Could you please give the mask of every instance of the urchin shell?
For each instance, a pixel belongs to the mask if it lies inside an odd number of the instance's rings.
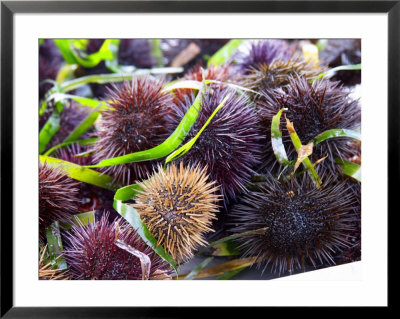
[[[44,237],[44,229],[50,225],[54,220],[64,220],[77,213],[79,200],[78,195],[78,183],[45,163],[39,163],[39,221],[41,237]]]
[[[313,79],[324,71],[324,68],[317,65],[311,61],[306,61],[299,58],[292,58],[288,60],[282,60],[278,59],[268,64],[259,65],[258,67],[249,69],[248,74],[241,77],[238,80],[241,85],[255,91],[260,92],[270,89],[278,88],[286,86],[290,83],[290,78],[297,77],[303,77],[309,81]]]
[[[270,135],[272,118],[283,108],[287,109],[284,113],[287,119],[291,121],[303,145],[307,144],[320,134],[331,129],[359,129],[361,120],[361,112],[358,101],[351,98],[349,94],[339,83],[323,79],[315,81],[311,84],[303,77],[289,79],[289,85],[283,89],[274,89],[263,91],[263,97],[257,103],[259,117],[267,140],[266,150],[261,167],[261,171],[270,171],[277,164],[271,145]],[[346,138],[329,139],[314,146],[310,159],[314,162],[328,155],[326,159],[319,164],[328,169],[331,174],[341,173],[334,159],[338,157],[345,159],[351,158],[354,154],[353,140]],[[295,160],[297,156],[286,127],[285,120],[282,116],[280,126],[283,136],[283,142],[287,153],[290,160]]]
[[[69,266],[69,272],[73,279],[88,280],[138,280],[142,279],[142,268],[140,259],[129,252],[116,246],[116,241],[119,240],[149,257],[151,263],[149,279],[169,279],[173,271],[169,264],[165,262],[148,246],[144,242],[133,228],[124,222],[122,217],[111,224],[108,220],[108,214],[106,213],[98,220],[85,226],[79,225],[74,225],[67,237],[67,245],[64,253],[66,261]]]
[[[214,193],[218,190],[214,182],[208,182],[206,171],[198,166],[184,167],[182,162],[179,167],[173,163],[164,170],[160,167],[147,181],[139,184],[143,189],[135,198],[136,203],[132,205],[138,212],[150,231],[157,240],[157,245],[161,245],[177,262],[186,261],[193,257],[193,252],[199,247],[207,244],[203,237],[205,233],[213,231],[210,227],[218,208],[217,203],[220,197]]]
[[[108,104],[112,109],[102,112],[102,119],[99,124],[98,131],[98,140],[93,147],[94,152],[93,159],[96,163],[104,159],[111,158],[149,149],[156,146],[164,141],[168,137],[169,133],[165,126],[167,117],[170,111],[170,105],[172,102],[172,97],[167,93],[162,93],[163,81],[146,78],[134,78],[132,83],[125,82],[122,89],[114,87],[114,89],[109,91],[108,100],[112,101]],[[132,163],[107,167],[101,170],[105,173],[112,175],[116,181],[126,185],[134,183],[138,179],[144,179],[151,171],[153,162],[145,161],[147,162]]]
[[[281,40],[273,39],[269,39],[251,43],[251,46],[249,52],[245,54],[240,54],[237,59],[237,63],[243,74],[250,73],[252,69],[256,69],[261,66],[265,64],[269,64],[277,59],[284,60],[288,60],[293,53],[285,41]]]
[[[300,179],[292,179],[286,182],[281,182],[270,176],[264,184],[256,191],[245,195],[240,203],[234,206],[230,214],[232,229],[232,233],[240,233],[259,229],[267,227],[265,234],[251,235],[236,239],[244,257],[257,256],[258,266],[264,270],[270,264],[273,272],[292,272],[296,269],[305,269],[305,265],[311,265],[334,264],[333,254],[350,246],[348,235],[354,228],[352,223],[355,219],[354,210],[358,204],[347,183],[337,183],[330,185],[328,179],[320,189],[316,188],[305,173]]]
[[[228,99],[202,133],[190,150],[180,159],[185,163],[198,163],[203,167],[207,166],[207,172],[212,180],[216,181],[221,187],[225,205],[239,193],[246,190],[245,186],[254,174],[254,168],[259,162],[262,144],[262,135],[257,116],[253,106],[244,95],[239,95],[233,89],[214,87],[203,94],[202,109],[196,122],[187,136],[188,141],[196,135],[225,97],[229,95]],[[187,97],[185,103],[178,103],[174,109],[173,126],[175,128],[195,99]]]

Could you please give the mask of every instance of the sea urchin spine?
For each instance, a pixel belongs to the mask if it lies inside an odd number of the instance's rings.
[[[117,240],[147,256],[150,260],[149,279],[169,279],[173,271],[169,264],[163,261],[139,236],[134,229],[123,221],[122,218],[117,220],[113,224],[108,221],[108,214],[106,213],[98,220],[85,226],[79,225],[74,225],[68,236],[67,246],[64,252],[65,258],[69,267],[69,272],[74,279],[95,280],[139,280],[143,278],[143,273],[140,259],[126,250],[119,248],[116,244]]]
[[[132,83],[126,82],[121,90],[114,86],[114,91],[110,90],[108,99],[112,101],[108,104],[112,109],[102,112],[102,119],[99,125],[98,141],[94,144],[94,162],[98,162],[104,159],[111,158],[149,149],[156,146],[165,140],[169,134],[165,127],[165,120],[168,115],[172,97],[167,93],[162,93],[163,82],[159,80],[154,80],[147,77],[143,78],[134,78]],[[103,169],[104,173],[112,175],[116,181],[125,185],[132,184],[135,180],[145,178],[151,170],[152,166],[152,162],[141,162],[111,166]]]
[[[138,212],[150,231],[157,240],[157,244],[163,246],[176,261],[185,261],[193,257],[193,251],[200,246],[206,245],[203,234],[213,230],[210,228],[212,220],[216,218],[214,213],[218,211],[217,203],[219,196],[214,194],[219,187],[214,187],[215,182],[207,182],[206,169],[198,166],[185,168],[181,162],[179,168],[174,164],[169,165],[165,171],[160,166],[158,172],[154,173],[150,179],[141,183],[142,191],[135,199],[136,203],[132,205]]]
[[[304,174],[299,180],[294,178],[285,182],[281,182],[270,176],[258,191],[252,192],[244,196],[240,204],[235,205],[230,214],[233,233],[240,233],[267,227],[265,235],[254,235],[238,238],[239,247],[243,253],[243,257],[254,256],[258,257],[259,267],[263,266],[263,272],[268,264],[272,264],[272,270],[280,273],[297,269],[304,269],[308,261],[316,268],[318,262],[334,264],[333,253],[342,250],[350,245],[348,234],[354,230],[354,208],[358,205],[357,201],[347,183],[329,184],[328,180],[320,189],[316,189],[308,176]]]

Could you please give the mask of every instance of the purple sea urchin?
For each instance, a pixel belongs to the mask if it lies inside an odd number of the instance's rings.
[[[156,146],[165,140],[169,134],[165,126],[167,117],[170,112],[170,105],[172,102],[172,97],[167,93],[162,93],[163,82],[159,80],[154,80],[147,77],[143,78],[134,78],[132,83],[125,82],[123,88],[119,89],[115,87],[113,91],[110,89],[108,99],[112,101],[108,104],[113,110],[107,110],[102,113],[102,119],[99,124],[98,141],[94,144],[93,148],[95,152],[93,156],[94,162],[98,162],[104,159],[125,155],[131,153],[149,149]],[[102,171],[113,176],[114,180],[126,185],[131,184],[138,179],[145,178],[151,170],[152,166],[152,162],[141,162],[112,166],[105,168]]]
[[[143,190],[135,199],[136,203],[132,205],[138,212],[150,231],[157,240],[157,245],[161,245],[177,261],[185,261],[193,257],[193,251],[206,243],[203,236],[206,232],[214,231],[210,228],[212,220],[216,218],[214,213],[218,211],[217,203],[219,196],[214,194],[218,188],[214,186],[215,182],[207,182],[206,169],[198,166],[185,168],[182,162],[178,168],[173,162],[165,171],[161,168],[148,179],[140,184]]]
[[[187,138],[191,139],[195,136],[224,98],[229,95],[228,99],[209,124],[189,151],[180,159],[185,163],[198,163],[202,166],[208,166],[207,171],[211,179],[216,181],[221,187],[221,192],[224,196],[225,203],[231,199],[235,198],[236,194],[245,191],[245,185],[250,179],[254,172],[253,167],[259,163],[259,156],[261,152],[261,130],[259,129],[257,115],[254,109],[245,96],[239,96],[235,90],[217,87],[213,87],[204,94],[202,100],[202,110]],[[193,97],[187,97],[185,103],[178,103],[174,109],[173,128],[177,125],[193,102]]]
[[[308,176],[304,174],[299,180],[293,179],[286,182],[281,182],[270,176],[259,190],[245,195],[240,204],[235,205],[230,214],[233,233],[240,233],[267,227],[265,235],[254,235],[238,238],[239,248],[243,253],[243,257],[257,256],[259,262],[258,267],[263,267],[263,272],[270,263],[273,271],[280,273],[297,269],[304,269],[306,264],[312,264],[315,268],[318,263],[334,264],[333,253],[350,246],[347,235],[353,230],[354,208],[358,205],[347,183],[341,183],[330,186],[327,181],[320,189],[316,189]]]
[[[313,138],[327,130],[334,129],[359,129],[361,119],[358,101],[350,98],[348,93],[339,83],[326,80],[316,80],[311,84],[304,78],[291,78],[288,86],[284,89],[275,89],[263,91],[263,98],[258,101],[258,112],[267,140],[267,149],[272,151],[264,154],[262,170],[269,170],[277,162],[271,148],[270,132],[272,118],[281,108],[286,108],[285,115],[292,123],[303,145],[309,143]],[[351,140],[344,138],[333,138],[315,145],[310,159],[314,162],[327,155],[329,156],[320,164],[329,169],[331,174],[336,174],[337,166],[334,161],[336,157],[349,158],[354,154],[354,148]],[[281,124],[281,129],[283,133],[283,142],[290,160],[296,159],[297,154],[292,144],[285,124]]]
[[[42,240],[44,237],[44,229],[50,225],[54,220],[64,220],[78,212],[78,205],[79,201],[78,196],[78,182],[75,181],[52,168],[46,164],[39,164],[39,217],[40,233]]]
[[[272,63],[275,59],[288,60],[293,53],[285,41],[281,40],[270,39],[251,43],[250,51],[246,54],[241,54],[237,59],[238,64],[243,73],[246,74],[250,73],[252,69],[256,69],[263,65]]]
[[[148,246],[145,243],[131,226],[125,223],[121,217],[112,224],[108,220],[108,214],[103,214],[100,220],[90,223],[86,226],[80,226],[74,225],[68,236],[67,246],[64,252],[65,258],[69,267],[69,272],[74,279],[93,280],[139,280],[143,278],[142,266],[139,258],[127,251],[116,246],[117,239],[135,250],[147,256],[150,261],[149,277],[145,279],[169,279],[173,271],[169,264],[165,262]]]

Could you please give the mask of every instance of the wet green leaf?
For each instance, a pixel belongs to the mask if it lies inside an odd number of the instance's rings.
[[[232,40],[231,40],[227,43],[215,53],[214,54],[208,61],[208,66],[212,65],[211,64],[215,66],[220,65],[225,63],[230,59],[231,59],[233,54],[244,40],[242,39],[234,39]]]
[[[91,128],[97,119],[100,114],[100,113],[96,111],[91,111],[87,116],[87,117],[82,120],[79,124],[69,135],[63,142],[65,143],[68,142],[72,142],[76,141],[85,133]]]
[[[76,45],[80,43],[72,39],[53,39],[59,49],[66,62],[70,64],[78,64],[86,68],[91,68],[97,66],[101,62],[105,60],[112,60],[114,57],[113,51],[115,50],[115,46],[118,47],[120,39],[106,39],[98,51],[94,53],[88,55],[84,52],[85,46]]]
[[[229,271],[215,278],[218,280],[228,280],[235,276],[235,275],[239,273],[243,270],[247,268],[248,266],[234,270],[230,271]]]
[[[213,250],[212,255],[214,256],[229,256],[238,255],[241,253],[240,252],[237,247],[237,244],[232,240],[228,240],[224,242],[223,242],[213,245],[214,252]]]
[[[219,276],[231,271],[233,271],[244,268],[250,266],[256,262],[258,258],[254,257],[250,257],[246,258],[241,258],[232,260],[222,264],[203,269],[195,276],[196,279],[203,278]],[[178,275],[178,279],[184,279],[187,275],[188,274]]]
[[[89,98],[73,95],[57,92],[56,92],[46,97],[46,102],[53,100],[56,102],[70,99],[75,101],[81,105],[84,106],[92,108],[99,108],[100,111],[104,109],[112,109],[103,101],[101,101]]]
[[[42,155],[47,156],[51,155],[55,150],[56,150],[65,146],[73,144],[85,145],[89,145],[94,143],[99,139],[97,138],[90,138],[86,139],[78,140],[76,141],[66,142],[58,144],[51,148]]]
[[[186,276],[184,279],[185,280],[193,280],[198,273],[204,268],[214,259],[213,257],[209,257],[202,262],[196,267],[188,274]]]
[[[68,222],[60,222],[61,225],[68,230],[69,230],[74,226],[72,225],[82,226],[86,226],[90,223],[93,223],[95,219],[95,211],[88,211],[90,212],[86,212],[74,215],[71,218]]]
[[[163,67],[164,63],[163,61],[164,59],[163,53],[161,47],[161,40],[159,39],[152,39],[151,42],[151,55],[156,62],[156,66],[159,67]]]
[[[346,137],[355,139],[361,141],[361,135],[360,131],[347,129],[332,129],[323,132],[313,139],[314,145],[316,145],[328,139],[333,138],[341,138]]]
[[[50,166],[60,170],[60,171],[73,179],[90,184],[103,188],[111,190],[115,190],[118,189],[118,185],[113,183],[113,178],[110,176],[104,174],[76,164],[70,162],[47,156],[40,155],[39,159],[41,163],[46,163]]]
[[[288,166],[292,166],[295,164],[291,161],[289,161],[283,144],[282,137],[282,133],[280,129],[280,121],[282,113],[286,109],[282,109],[274,116],[273,116],[271,124],[271,140],[272,146],[275,156],[277,160],[281,165]]]
[[[353,178],[360,182],[361,182],[361,166],[355,163],[345,160],[338,158],[337,159],[336,157],[335,162],[341,166],[343,174],[344,174]]]
[[[162,90],[162,92],[170,92],[177,89],[189,89],[200,90],[202,87],[202,82],[193,80],[174,80],[176,81],[172,81],[166,84]]]
[[[96,165],[87,166],[93,168],[101,167],[124,164],[133,162],[137,162],[158,159],[168,155],[180,145],[190,130],[197,119],[201,109],[202,95],[200,91],[192,105],[188,110],[175,130],[164,142],[157,146],[148,150],[141,151],[118,157],[103,160]]]
[[[63,247],[61,238],[60,233],[59,224],[56,220],[48,227],[47,227],[45,231],[47,239],[49,257],[51,261],[53,269],[63,270],[67,269],[67,265],[65,260],[63,256],[61,255],[63,251]]]
[[[323,77],[325,77],[329,78],[334,76],[338,71],[349,70],[361,70],[361,64],[354,64],[352,65],[343,65],[335,67],[317,76],[312,82]]]
[[[128,73],[108,74],[98,74],[90,75],[78,78],[65,82],[60,85],[60,91],[65,93],[78,88],[87,84],[95,83],[100,84],[104,84],[116,82],[131,81],[133,77],[141,76],[149,74],[158,74],[181,73],[183,70],[183,68],[169,67],[163,68],[141,69],[137,69],[133,72]],[[52,90],[51,94],[57,91],[56,90]]]
[[[133,184],[118,189],[115,194],[114,196],[114,200],[125,201],[131,200],[133,198],[139,193],[137,192],[143,189],[137,184]]]
[[[302,155],[303,154],[299,154],[299,152],[303,146],[300,139],[297,134],[293,125],[288,119],[286,119],[287,125],[287,129],[290,135],[290,137],[295,148],[298,153],[298,155]],[[304,157],[301,161],[305,168],[309,173],[316,185],[319,187],[321,186],[321,180],[314,168],[313,164],[312,163],[308,157]]]
[[[57,133],[60,127],[60,116],[64,106],[64,103],[60,101],[61,102],[57,102],[53,112],[41,130],[39,134],[39,151],[40,155],[46,148],[48,144],[56,133]]]

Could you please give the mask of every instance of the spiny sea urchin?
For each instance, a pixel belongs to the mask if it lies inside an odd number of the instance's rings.
[[[108,215],[106,212],[100,219],[85,226],[79,225],[74,225],[69,234],[65,235],[68,237],[66,249],[64,251],[65,258],[69,267],[69,272],[74,279],[93,280],[129,280],[152,279],[169,279],[173,271],[169,264],[165,262],[148,246],[145,243],[131,226],[127,224],[121,218],[112,223],[108,222]],[[129,246],[135,250],[147,256],[150,262],[150,268],[148,274],[148,278],[143,278],[144,273],[142,271],[141,259],[129,252],[117,246],[117,240]]]
[[[251,43],[250,51],[246,54],[243,53],[239,55],[237,59],[237,63],[241,70],[242,74],[247,74],[251,72],[251,69],[256,69],[261,66],[265,64],[270,64],[276,59],[284,60],[288,60],[293,53],[292,51],[285,41],[281,40],[273,39],[269,39]]]
[[[206,243],[203,236],[206,232],[213,231],[210,227],[212,222],[216,217],[214,213],[218,211],[217,203],[219,196],[214,194],[218,188],[214,186],[216,182],[207,182],[206,168],[200,169],[199,165],[185,168],[181,162],[179,168],[173,163],[167,167],[165,171],[160,167],[150,178],[140,184],[143,189],[135,199],[136,203],[132,205],[138,212],[150,231],[157,240],[157,245],[161,245],[177,262],[185,261],[193,257],[193,251]]]
[[[235,198],[236,194],[246,190],[245,185],[254,173],[253,168],[258,163],[262,145],[260,142],[262,138],[256,113],[252,105],[244,95],[239,95],[234,90],[229,88],[213,87],[204,94],[202,100],[202,109],[196,122],[186,138],[190,139],[195,136],[224,98],[229,95],[228,99],[209,124],[189,151],[180,159],[186,163],[198,163],[202,166],[208,166],[207,171],[211,179],[216,181],[221,187],[221,192],[224,196],[225,205],[231,199]],[[178,103],[174,109],[172,126],[176,127],[195,98],[191,96],[186,98],[184,103]]]
[[[78,196],[78,183],[50,166],[46,163],[42,164],[40,162],[39,167],[39,217],[40,233],[42,240],[44,237],[44,229],[50,225],[54,220],[64,220],[78,212],[78,205],[79,201]]]
[[[348,92],[337,82],[322,79],[314,81],[311,85],[305,78],[290,78],[288,86],[284,89],[275,89],[263,91],[263,98],[258,101],[257,106],[264,133],[267,137],[267,148],[271,151],[264,154],[263,164],[260,170],[269,170],[277,163],[272,151],[270,138],[272,117],[282,108],[287,108],[284,114],[292,123],[303,145],[307,144],[317,136],[327,130],[334,129],[358,129],[361,121],[360,108],[357,100],[350,99]],[[329,169],[331,174],[338,173],[338,168],[334,158],[350,158],[354,153],[353,141],[346,138],[333,138],[320,143],[313,148],[313,152],[310,158],[314,162],[328,155],[326,159],[320,164]],[[283,142],[290,160],[296,159],[297,155],[289,136],[283,116],[280,127],[283,135]]]
[[[350,245],[347,234],[353,230],[354,209],[357,204],[353,194],[346,183],[330,185],[328,179],[320,189],[316,189],[308,176],[304,174],[298,179],[294,178],[285,182],[281,182],[270,176],[259,190],[245,195],[240,204],[235,205],[230,214],[233,233],[240,233],[267,227],[265,234],[256,234],[238,238],[239,248],[243,253],[243,257],[258,256],[258,268],[263,267],[263,272],[270,263],[273,271],[280,273],[297,269],[304,269],[306,264],[310,263],[315,267],[320,263],[334,264],[332,254]]]
[[[108,99],[112,101],[108,105],[113,109],[102,112],[102,119],[99,124],[98,139],[93,148],[95,152],[93,156],[94,162],[99,162],[104,159],[125,155],[131,153],[149,149],[156,146],[165,140],[169,134],[165,126],[167,117],[170,111],[170,105],[172,102],[172,97],[167,93],[162,93],[163,81],[159,80],[152,80],[148,77],[142,78],[134,78],[132,83],[125,82],[122,89],[114,87],[114,91],[110,89]],[[146,178],[152,167],[152,162],[140,162],[113,166],[102,169],[104,173],[112,175],[114,180],[126,185],[134,183],[138,179]]]
[[[249,69],[247,74],[238,79],[239,83],[243,86],[258,92],[264,91],[268,89],[279,88],[288,85],[291,77],[302,77],[310,81],[323,72],[323,68],[319,67],[311,61],[306,61],[299,58],[293,58],[288,60],[282,60],[278,59],[268,64],[259,65],[258,67]]]

